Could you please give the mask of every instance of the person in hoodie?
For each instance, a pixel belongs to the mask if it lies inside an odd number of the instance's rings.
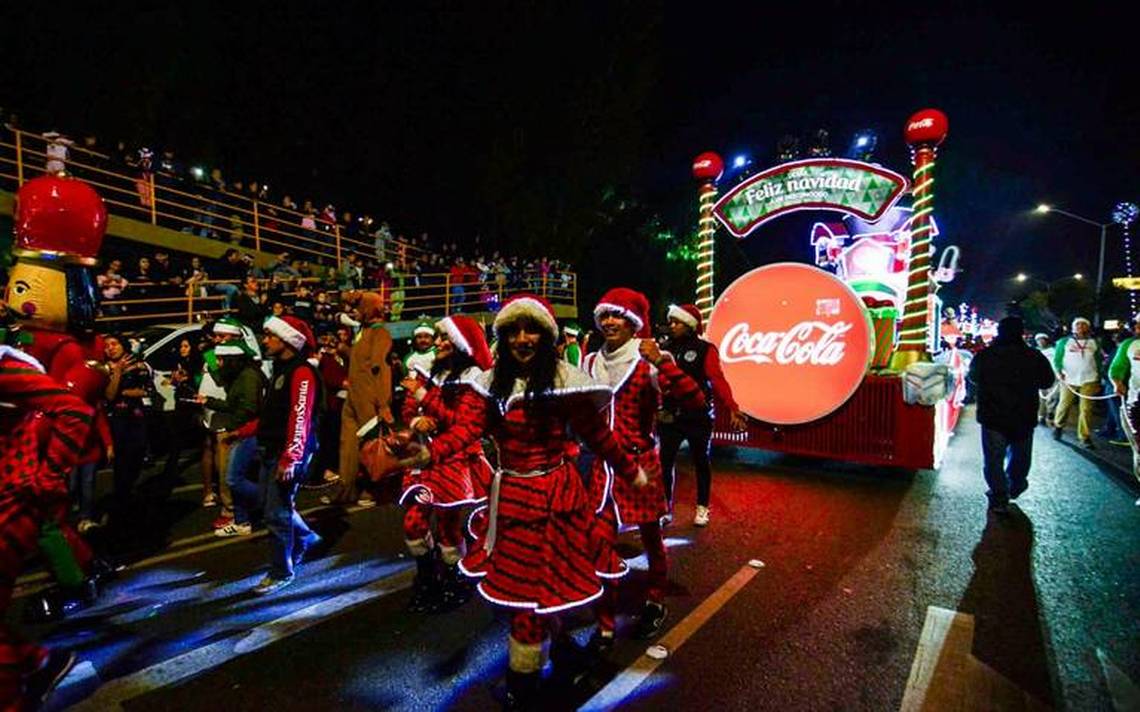
[[[975,356],[971,363],[968,378],[975,384],[977,396],[976,416],[981,428],[985,480],[988,486],[989,509],[998,514],[1007,514],[1009,500],[1015,499],[1027,489],[1034,429],[1037,422],[1039,391],[1050,387],[1054,381],[1054,371],[1047,358],[1023,340],[1024,323],[1019,317],[1007,317],[999,322],[997,336],[989,346]]]
[[[265,378],[248,345],[240,341],[218,345],[213,351],[218,361],[218,375],[225,394],[225,399],[198,395],[196,401],[214,411],[211,425],[219,441],[225,444],[228,454],[223,475],[231,493],[233,517],[229,522],[218,522],[214,534],[220,537],[249,536],[252,532],[250,513],[258,511],[259,500],[257,484],[249,479],[249,475],[256,461],[258,419],[261,411],[265,388]]]

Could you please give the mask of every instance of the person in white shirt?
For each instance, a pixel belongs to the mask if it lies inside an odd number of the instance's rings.
[[[1091,323],[1087,318],[1079,317],[1072,321],[1072,335],[1061,338],[1054,347],[1053,366],[1061,383],[1059,401],[1054,417],[1054,439],[1060,441],[1069,411],[1075,399],[1080,398],[1077,432],[1079,440],[1086,448],[1093,449],[1090,426],[1094,401],[1088,397],[1098,395],[1101,391],[1099,368],[1101,357],[1100,348],[1091,331]]]
[[[47,158],[45,169],[48,174],[63,174],[66,170],[66,165],[69,155],[69,147],[75,145],[73,141],[57,132],[51,131],[42,135],[47,142],[45,153]]]

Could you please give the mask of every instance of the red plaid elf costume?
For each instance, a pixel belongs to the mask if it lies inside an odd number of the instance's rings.
[[[0,514],[0,614],[7,609],[13,586],[26,558],[36,551],[41,523],[59,518],[67,506],[67,475],[82,455],[84,443],[93,422],[94,410],[48,375],[34,358],[6,346],[0,346]],[[24,704],[39,705],[40,699],[30,699],[32,680],[51,664],[58,668],[51,676],[57,682],[74,658],[66,653],[62,661],[53,662],[47,649],[21,641],[8,627],[0,623],[0,711],[23,709]],[[36,689],[37,696],[48,690]]]
[[[607,341],[602,349],[585,357],[584,370],[596,380],[613,388],[614,396],[610,413],[611,427],[625,451],[630,454],[649,475],[649,486],[635,490],[628,483],[616,478],[605,463],[596,460],[590,478],[591,500],[598,515],[596,529],[601,556],[613,556],[612,547],[620,529],[638,526],[649,564],[649,588],[638,631],[639,638],[656,634],[667,612],[663,603],[667,581],[667,559],[659,521],[668,509],[662,476],[656,431],[656,417],[664,394],[690,408],[703,408],[704,395],[698,384],[683,372],[668,355],[658,351],[649,331],[649,304],[645,296],[631,289],[615,288],[604,294],[594,311],[595,321]],[[599,637],[593,645],[607,647],[611,643],[615,626],[616,590],[612,590],[598,605]]]
[[[417,561],[417,574],[409,609],[416,612],[460,604],[469,598],[470,589],[458,569],[463,543],[461,507],[484,503],[492,476],[491,467],[484,456],[481,439],[475,439],[468,447],[445,459],[437,459],[427,468],[410,470],[405,474],[400,504],[405,507],[404,530],[408,549]],[[416,364],[409,378],[416,380],[403,404],[401,420],[415,431],[439,436],[456,425],[461,413],[471,411],[483,397],[474,381],[493,363],[481,324],[469,317],[456,314],[436,323],[435,360],[429,371]],[[434,510],[436,518],[440,557],[444,565],[443,581],[437,582],[435,570],[436,547],[431,532],[431,517]]]
[[[600,578],[621,576],[625,570],[616,567],[598,570],[590,536],[595,516],[580,474],[566,456],[571,430],[584,440],[623,480],[646,482],[634,459],[619,447],[606,423],[604,409],[611,399],[610,389],[558,359],[556,348],[558,328],[551,305],[539,297],[522,293],[506,301],[493,322],[498,344],[497,363],[476,381],[487,396],[460,413],[455,425],[431,443],[430,458],[440,462],[465,449],[484,432],[495,440],[499,464],[490,490],[489,525],[484,547],[469,553],[460,564],[467,574],[480,578],[477,590],[489,602],[516,610],[511,622],[508,692],[517,703],[533,696],[544,660],[551,626],[550,615],[593,602],[604,593]]]

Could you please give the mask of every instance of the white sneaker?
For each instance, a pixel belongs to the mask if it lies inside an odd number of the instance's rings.
[[[89,519],[83,519],[78,522],[77,528],[78,534],[85,534],[89,531],[101,527],[102,523],[98,521]]]
[[[707,526],[709,524],[710,512],[709,508],[705,506],[699,505],[696,508],[696,512],[694,518],[694,525],[701,527]]]
[[[231,522],[231,523],[223,527],[214,530],[215,536],[224,538],[242,536],[248,536],[252,534],[252,527],[250,523],[240,524]]]

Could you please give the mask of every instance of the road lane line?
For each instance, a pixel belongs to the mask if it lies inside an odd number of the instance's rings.
[[[924,712],[930,710],[1014,709],[1032,711],[1051,709],[994,669],[972,655],[975,626],[973,615],[929,605],[900,708],[900,712]]]
[[[102,686],[92,695],[69,708],[78,712],[117,709],[126,701],[182,681],[239,657],[256,651],[337,616],[363,604],[410,587],[414,576],[414,569],[410,567],[398,573],[386,576],[361,587],[311,605],[243,632],[167,660],[124,677],[113,679]],[[72,680],[70,675],[60,686],[80,683],[82,679]]]
[[[120,573],[145,567],[227,545],[251,541],[265,537],[269,530],[261,529],[247,536],[219,538],[212,531],[199,535],[195,535],[171,542],[166,552],[127,565]],[[18,578],[12,599],[33,595],[53,586],[48,572],[39,572]],[[376,508],[353,505],[344,508],[345,514],[353,514],[362,510]],[[330,508],[331,505],[321,505],[298,512],[303,516],[321,510]],[[198,542],[209,542],[198,546],[189,546]]]
[[[698,630],[758,573],[761,569],[745,565],[654,644],[665,647],[671,656]],[[635,661],[581,707],[582,711],[607,710],[617,707],[663,663],[665,659],[654,659],[643,653]]]

